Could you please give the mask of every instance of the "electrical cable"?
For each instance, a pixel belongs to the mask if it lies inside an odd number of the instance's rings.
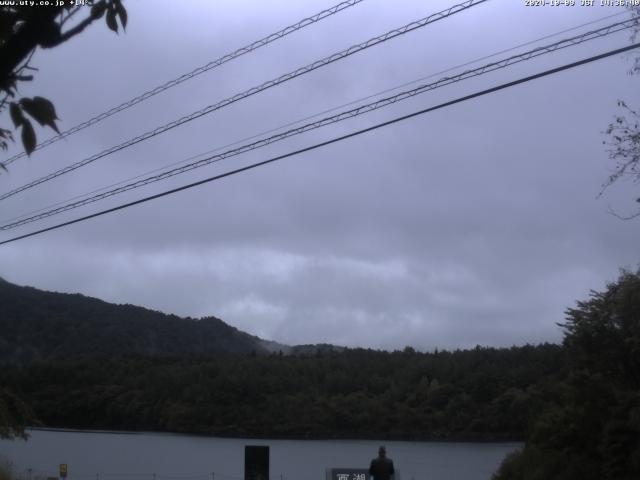
[[[332,112],[382,95],[437,76],[442,75],[496,56],[513,51],[568,32],[573,31],[615,17],[627,14],[626,10],[609,15],[572,27],[493,53],[428,75],[360,98],[305,117],[232,142],[186,158],[142,173],[70,198],[0,221],[1,224],[12,222],[53,208],[106,190],[163,170],[183,164],[195,159],[260,137]]]
[[[125,142],[98,153],[1,195],[0,201],[89,164],[97,160],[141,142],[179,126],[225,107],[231,104],[275,86],[330,64],[359,52],[453,15],[489,0],[466,0],[466,1],[403,26],[324,58],[240,93],[154,129],[146,132]]]
[[[360,3],[365,0],[347,0],[314,15],[303,19],[298,22],[234,51],[167,82],[141,94],[88,120],[66,130],[57,135],[46,140],[36,146],[35,151],[39,150],[58,141],[97,123],[117,113],[132,107],[168,89],[178,85],[192,78],[222,65],[243,55],[256,50],[288,35],[318,22],[339,12]],[[25,152],[21,152],[0,163],[6,166],[27,155]]]
[[[418,116],[508,88],[590,63],[640,47],[640,43],[633,44],[557,67],[464,96],[444,103],[405,115],[359,130],[291,152],[271,158],[185,185],[104,210],[9,239],[0,242],[0,246],[94,218],[153,200],[246,171],[326,146],[369,132]]]
[[[390,105],[438,88],[498,70],[528,60],[591,40],[603,37],[638,25],[638,21],[634,19],[629,19],[547,45],[466,71],[454,76],[442,78],[435,82],[419,86],[417,88],[375,101],[321,120],[303,125],[251,143],[217,154],[196,161],[119,187],[24,218],[0,226],[0,230],[8,230],[83,206],[131,190],[226,159],[318,128],[343,121]]]

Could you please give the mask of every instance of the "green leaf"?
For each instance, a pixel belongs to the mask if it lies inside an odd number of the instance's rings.
[[[0,128],[0,138],[6,139],[13,140],[12,134],[11,131],[3,128]]]
[[[102,1],[96,4],[95,4],[91,7],[90,14],[91,18],[96,19],[97,19],[101,18],[104,14],[106,10],[106,5],[104,1]]]
[[[24,119],[22,125],[22,129],[21,136],[23,145],[27,154],[29,155],[35,150],[36,144],[36,137],[35,132],[31,123],[28,119]]]
[[[57,120],[58,118],[53,103],[47,99],[39,96],[34,96],[33,101],[42,106],[40,108],[44,109],[52,120]]]
[[[119,18],[123,28],[124,31],[126,28],[128,17],[127,12],[123,5],[122,4],[121,0],[114,0],[115,10]]]
[[[21,125],[24,121],[25,120],[22,111],[20,107],[17,103],[11,101],[10,106],[10,115],[14,124],[16,128]]]
[[[116,17],[116,10],[110,8],[106,16],[106,22],[108,27],[112,30],[117,33],[118,31],[118,27]]]
[[[24,111],[28,113],[32,117],[42,126],[48,126],[55,130],[58,133],[60,133],[54,121],[58,118],[56,114],[54,105],[48,99],[37,96],[32,99],[26,98],[21,99],[20,103]]]

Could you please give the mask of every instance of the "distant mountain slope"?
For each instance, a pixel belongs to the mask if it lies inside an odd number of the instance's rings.
[[[41,360],[99,357],[103,356],[142,355],[160,356],[186,354],[247,353],[269,353],[262,340],[228,325],[218,318],[209,317],[198,320],[183,318],[131,305],[118,305],[82,295],[42,291],[31,287],[23,287],[0,279],[0,362],[20,363]]]

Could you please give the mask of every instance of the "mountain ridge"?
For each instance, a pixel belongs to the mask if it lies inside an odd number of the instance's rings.
[[[260,338],[238,329],[213,316],[199,318],[183,317],[129,304],[116,304],[78,293],[64,293],[41,290],[30,286],[20,286],[2,279],[0,283],[0,362],[21,363],[34,361],[134,355],[166,356],[187,354],[206,355],[229,353],[254,354],[269,354],[279,347],[288,351],[291,347]]]

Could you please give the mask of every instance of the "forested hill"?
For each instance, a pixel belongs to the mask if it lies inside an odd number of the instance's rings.
[[[44,291],[29,287],[18,286],[0,279],[0,363],[21,363],[42,360],[53,360],[140,355],[160,356],[186,354],[207,355],[221,353],[267,353],[269,343],[241,331],[214,317],[208,317],[200,319],[183,318],[131,305],[117,305],[78,294],[68,294]]]
[[[467,351],[420,353],[409,348],[393,352],[353,349],[304,355],[220,355],[207,357],[185,356],[170,358],[133,357],[129,358],[31,363],[26,365],[5,365],[0,370],[0,382],[25,401],[43,426],[88,429],[159,431],[252,437],[489,440],[523,439],[539,412],[553,399],[561,397],[565,360],[564,350],[557,344],[496,349],[479,347]]]
[[[522,439],[547,399],[552,398],[566,362],[564,351],[558,344],[504,348],[479,348],[467,351],[420,353],[408,347],[402,351],[388,352],[342,348],[326,345],[283,346],[248,335],[215,318],[197,320],[181,318],[129,305],[115,305],[86,296],[52,293],[0,281],[0,418],[4,394],[4,406],[23,405],[21,417],[31,424],[34,417],[43,426],[135,430],[148,430],[243,436],[450,439]]]

